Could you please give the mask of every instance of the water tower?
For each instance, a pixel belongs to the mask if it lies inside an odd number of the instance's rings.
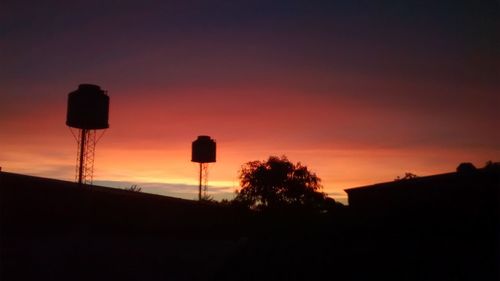
[[[216,145],[215,141],[208,136],[199,136],[196,140],[192,142],[192,157],[191,161],[195,162],[200,164],[199,177],[199,200],[203,199],[202,198],[202,189],[205,196],[207,192],[208,176],[208,163],[216,162]]]
[[[80,84],[77,90],[68,94],[68,101],[66,125],[69,126],[77,142],[78,146],[77,154],[76,177],[79,184],[92,184],[93,178],[93,173],[95,149],[96,144],[104,132],[104,129],[109,128],[108,120],[109,112],[109,97],[106,91],[102,90],[99,86],[90,84]],[[98,138],[97,136],[97,130],[103,130]],[[71,128],[77,129],[76,134]]]

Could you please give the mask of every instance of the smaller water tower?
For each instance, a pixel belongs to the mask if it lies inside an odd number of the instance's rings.
[[[69,126],[77,142],[78,146],[76,172],[76,177],[79,184],[92,184],[93,178],[93,173],[95,149],[96,144],[102,135],[97,138],[97,130],[103,130],[109,128],[108,120],[109,114],[109,97],[106,91],[102,90],[99,86],[90,84],[80,84],[77,90],[69,93],[68,98],[66,126]],[[78,132],[75,134],[71,128],[75,128]]]
[[[196,140],[192,142],[192,154],[191,161],[194,162],[199,163],[200,167],[199,172],[199,200],[203,199],[202,198],[202,189],[205,197],[207,192],[208,178],[208,163],[212,163],[216,162],[216,142],[208,136],[199,136]]]

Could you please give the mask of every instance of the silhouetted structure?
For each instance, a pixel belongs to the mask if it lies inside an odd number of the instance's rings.
[[[109,114],[109,96],[99,86],[90,84],[81,84],[77,90],[72,92],[68,95],[68,101],[66,125],[79,130],[75,135],[72,131],[78,144],[76,176],[78,183],[92,184],[93,178],[93,171],[95,150],[95,146],[100,137],[97,137],[96,130],[106,129],[109,128],[108,120]]]
[[[500,257],[499,245],[500,201],[500,163],[490,163],[484,168],[476,169],[471,163],[461,163],[456,172],[404,179],[355,188],[347,189],[350,215],[354,218],[359,228],[350,234],[363,236],[355,242],[368,248],[363,254],[364,260],[355,260],[365,271],[351,279],[358,280],[376,279],[385,280],[499,280],[498,262]],[[390,269],[368,274],[370,265],[374,269],[386,267],[391,264]]]
[[[200,204],[195,201],[100,186],[83,188],[77,183],[10,173],[0,172],[0,280],[121,280],[217,280],[213,275],[236,246],[225,242],[240,236],[234,225],[242,220],[242,216],[213,204]]]
[[[473,216],[468,219],[462,213],[421,220],[403,212],[388,212],[399,216],[392,220],[383,215],[378,219],[360,214],[359,209],[343,208],[327,214],[309,213],[251,212],[237,206],[192,201],[138,192],[96,186],[91,189],[78,188],[78,183],[0,172],[0,280],[90,280],[320,280],[327,279],[350,280],[427,280],[498,280],[499,241],[497,213],[477,212],[471,207],[471,200],[456,203]],[[472,172],[470,177],[498,184],[499,166],[492,165]]]
[[[380,212],[396,214],[400,212],[411,212],[415,213],[422,212],[453,212],[458,210],[465,211],[483,211],[487,208],[496,208],[499,202],[500,182],[500,167],[498,163],[489,165],[485,168],[477,169],[470,163],[462,163],[457,168],[457,172],[400,180],[354,188],[346,189],[349,205],[353,210],[380,213]]]
[[[216,145],[215,141],[208,136],[199,136],[196,140],[192,142],[192,157],[191,161],[195,162],[200,164],[199,181],[199,200],[203,199],[202,198],[202,182],[203,184],[203,190],[206,196],[207,189],[208,177],[208,163],[216,162]]]

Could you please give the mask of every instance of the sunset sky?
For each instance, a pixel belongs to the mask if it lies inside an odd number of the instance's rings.
[[[197,165],[190,162],[191,143],[199,135],[209,135],[217,141],[217,163],[210,164],[209,193],[216,198],[230,198],[238,187],[238,171],[245,162],[265,159],[272,155],[286,155],[291,161],[304,163],[322,179],[324,192],[345,203],[345,188],[392,180],[406,172],[424,175],[453,171],[460,162],[471,162],[480,168],[487,160],[500,161],[500,22],[499,1],[332,1],[19,1],[0,2],[0,166],[6,171],[74,181],[77,145],[65,122],[67,95],[82,83],[99,84],[110,96],[110,127],[97,145],[94,176],[97,184],[124,188],[136,183],[143,191],[194,199],[197,195]]]

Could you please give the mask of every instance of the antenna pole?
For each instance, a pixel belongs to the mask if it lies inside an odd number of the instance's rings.
[[[202,197],[202,163],[200,163],[199,166],[199,201],[201,201]]]
[[[83,181],[84,163],[84,157],[86,138],[87,131],[86,129],[82,129],[81,131],[80,142],[80,154],[78,182],[81,186]]]

